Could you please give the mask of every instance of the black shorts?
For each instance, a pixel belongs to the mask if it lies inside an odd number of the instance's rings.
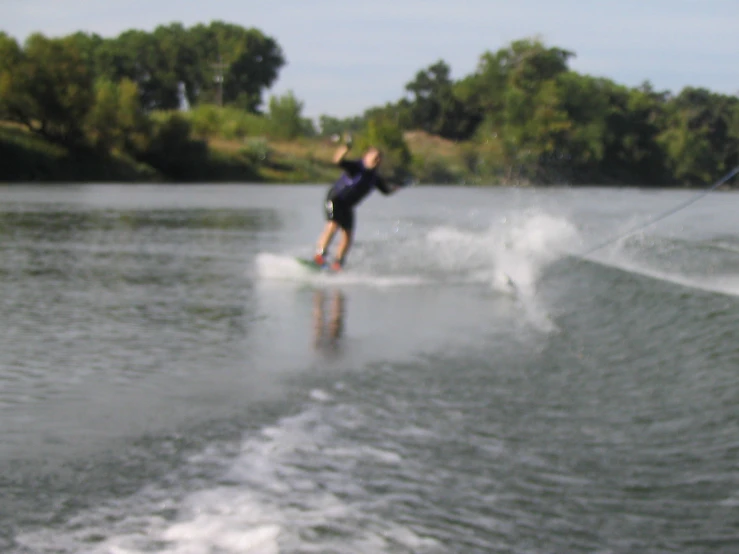
[[[353,208],[339,201],[333,201],[329,198],[327,198],[324,205],[326,219],[337,223],[340,227],[348,232],[352,232],[354,225],[354,212]]]

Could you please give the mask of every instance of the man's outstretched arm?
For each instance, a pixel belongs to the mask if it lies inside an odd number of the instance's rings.
[[[388,182],[387,180],[379,176],[376,182],[376,186],[380,191],[383,195],[388,195],[392,194],[400,188],[402,188],[400,185]]]
[[[333,163],[337,165],[341,163],[344,159],[347,153],[349,152],[350,148],[348,145],[344,144],[339,147],[336,151],[333,157]]]

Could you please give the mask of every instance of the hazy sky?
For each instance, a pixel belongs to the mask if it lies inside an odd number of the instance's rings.
[[[570,66],[578,72],[605,77],[632,87],[648,79],[659,90],[679,91],[686,85],[704,87],[720,93],[739,94],[739,0],[379,0],[362,2],[342,0],[207,0],[0,0],[0,29],[21,40],[36,30],[52,37],[82,30],[112,37],[129,28],[151,30],[161,23],[180,22],[187,26],[216,19],[258,29],[278,40],[288,60],[270,94],[280,94],[291,89],[305,104],[305,116],[328,114],[342,117],[361,113],[368,107],[399,99],[417,71],[442,58],[451,66],[454,79],[472,73],[482,52],[498,50],[516,39],[538,36],[549,46],[556,46],[576,52]]]

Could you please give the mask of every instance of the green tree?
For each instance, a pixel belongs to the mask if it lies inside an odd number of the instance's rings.
[[[738,143],[732,134],[733,117],[739,99],[712,93],[705,89],[687,87],[666,106],[668,126],[658,139],[659,143],[665,148],[667,156],[666,164],[674,179],[685,184],[707,184],[714,180],[717,176],[736,164]]]
[[[124,79],[118,85],[118,121],[123,134],[123,148],[132,153],[137,154],[148,148],[151,123],[142,108],[138,88],[134,82]]]
[[[455,83],[455,93],[470,111],[474,113],[480,121],[494,117],[498,117],[504,106],[504,93],[507,86],[507,65],[503,58],[506,51],[501,50],[494,54],[488,51],[480,56],[476,71]]]
[[[566,133],[570,130],[572,125],[565,110],[561,107],[561,94],[555,81],[549,80],[540,84],[537,90],[533,93],[514,87],[510,88],[506,96],[506,117],[502,126],[503,140],[511,167],[516,167],[518,171],[529,177],[538,176],[543,162],[557,152],[566,139]]]
[[[739,164],[739,102],[733,102],[730,108],[729,118],[729,129],[728,134],[730,142],[729,147],[729,153],[727,156],[727,167],[734,167]]]
[[[474,110],[481,119],[493,116],[503,117],[505,113],[507,89],[514,87],[534,95],[540,83],[554,79],[568,70],[568,60],[575,55],[569,51],[554,47],[549,49],[539,40],[525,39],[512,42],[508,47],[500,49],[494,53],[488,51],[481,55],[475,72],[456,84],[456,94],[470,109]]]
[[[382,106],[378,106],[367,109],[363,114],[361,119],[364,129],[370,120],[380,120],[387,123],[391,123],[402,130],[410,130],[414,128],[411,111],[413,105],[408,99],[404,98],[395,103],[389,102]]]
[[[189,122],[180,114],[176,113],[166,117],[155,119],[152,124],[151,140],[146,151],[141,153],[140,158],[165,175],[175,180],[182,181],[190,181],[198,177],[198,172],[208,165],[208,153],[207,144],[203,141],[193,139]]]
[[[566,159],[567,144],[573,125],[565,106],[563,90],[557,79],[568,71],[567,63],[574,53],[557,48],[549,48],[537,40],[526,39],[513,42],[509,46],[494,53],[487,52],[482,55],[475,72],[454,86],[455,94],[465,106],[472,128],[476,128],[476,140],[491,152],[484,157],[499,161],[501,154],[505,162],[507,179],[551,179],[554,160]]]
[[[573,173],[577,173],[586,178],[592,178],[599,172],[605,153],[605,139],[608,129],[606,120],[609,109],[609,98],[607,92],[614,84],[606,79],[592,77],[568,71],[559,75],[557,81],[561,91],[562,105],[573,125],[568,133],[566,145],[560,153],[564,162],[572,165]]]
[[[287,93],[281,96],[271,96],[269,103],[269,112],[268,116],[271,122],[272,132],[274,135],[284,139],[292,139],[302,136],[315,134],[313,127],[312,122],[302,117],[303,103],[297,99],[292,91],[288,91]]]
[[[22,51],[15,39],[0,31],[0,118],[12,120],[22,120],[25,112],[28,108],[23,107],[29,102],[20,83],[21,72],[20,68],[23,57]]]
[[[105,43],[105,39],[96,34],[90,34],[80,31],[73,34],[69,37],[74,43],[86,65],[90,74],[95,76],[99,73],[99,69],[97,65],[98,53],[101,46]]]
[[[648,82],[640,87],[632,89],[619,85],[608,86],[606,90],[609,108],[606,117],[606,133],[604,139],[604,154],[602,166],[603,173],[613,179],[622,182],[649,184],[666,183],[669,179],[665,171],[664,150],[658,139],[664,127],[665,93],[656,93]]]
[[[124,150],[136,153],[145,149],[147,145],[147,120],[141,108],[137,85],[128,79],[124,79],[118,83],[103,79],[99,79],[95,85],[95,101],[86,118],[86,128],[89,141],[96,147],[104,151],[108,151],[113,149]]]
[[[319,119],[320,136],[329,137],[336,135],[341,135],[346,132],[357,133],[361,131],[365,127],[366,122],[363,116],[357,116],[345,118],[338,118],[326,115],[321,115]]]
[[[6,39],[0,47],[7,51],[9,58],[4,62],[0,84],[2,91],[2,109],[6,116],[25,125],[31,130],[40,134],[51,140],[68,144],[76,144],[83,139],[82,125],[93,98],[92,76],[73,38],[49,39],[39,34],[34,34],[26,41],[24,51],[19,53]]]
[[[453,84],[450,74],[450,67],[442,59],[423,70],[418,72],[413,80],[406,85],[406,91],[412,95],[409,112],[410,118],[409,127],[423,130],[429,133],[452,139],[463,139],[469,137],[477,122],[476,118],[466,110],[462,101],[455,96]]]
[[[143,31],[129,30],[114,39],[106,41],[98,50],[97,57],[98,76],[117,82],[125,78],[136,83],[140,93],[142,106],[147,110],[162,109],[177,109],[180,105],[180,78],[172,60],[168,59],[157,38],[152,34]]]
[[[214,21],[207,25],[196,25],[188,31],[192,46],[197,54],[200,80],[190,101],[218,101],[218,91],[222,90],[221,101],[225,104],[235,105],[253,112],[257,112],[261,104],[263,91],[272,85],[285,61],[281,48],[275,40],[256,29],[248,29],[219,21]]]
[[[357,146],[363,151],[370,146],[378,147],[383,153],[382,171],[393,180],[402,180],[408,175],[411,161],[411,154],[401,129],[391,121],[379,118],[369,119],[366,128],[359,138]]]
[[[177,104],[173,108],[180,107],[185,99],[191,106],[197,102],[197,93],[202,88],[203,74],[197,51],[193,43],[191,32],[178,23],[173,23],[167,26],[158,26],[153,33],[153,38],[157,45],[161,62],[167,69],[167,86],[176,83],[177,89]]]
[[[106,79],[99,79],[95,84],[95,101],[86,118],[86,125],[90,139],[93,145],[102,150],[108,150],[119,145],[122,139],[122,135],[118,120],[118,85]]]
[[[563,105],[563,95],[556,78],[567,71],[567,61],[572,53],[556,48],[547,48],[538,41],[523,40],[514,42],[509,49],[500,55],[498,59],[506,73],[506,86],[502,95],[503,105],[500,120],[500,132],[508,164],[509,178],[543,179],[548,180],[559,178],[556,172],[553,176],[549,163],[563,147],[572,124]]]

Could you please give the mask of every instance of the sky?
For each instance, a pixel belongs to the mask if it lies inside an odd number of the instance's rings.
[[[608,78],[626,86],[637,86],[648,79],[657,90],[678,93],[685,86],[702,87],[723,94],[739,94],[739,0],[376,0],[372,1],[306,0],[207,0],[0,0],[0,29],[21,41],[34,31],[57,37],[81,30],[112,38],[127,29],[153,30],[158,25],[179,22],[186,26],[218,20],[258,29],[278,42],[287,60],[276,82],[263,99],[291,91],[304,103],[304,115],[313,118],[323,114],[339,117],[359,115],[367,108],[396,101],[405,95],[404,87],[421,70],[442,59],[450,66],[455,80],[473,72],[482,53],[504,48],[514,40],[536,37],[548,45],[575,52],[569,67],[579,73]]]

